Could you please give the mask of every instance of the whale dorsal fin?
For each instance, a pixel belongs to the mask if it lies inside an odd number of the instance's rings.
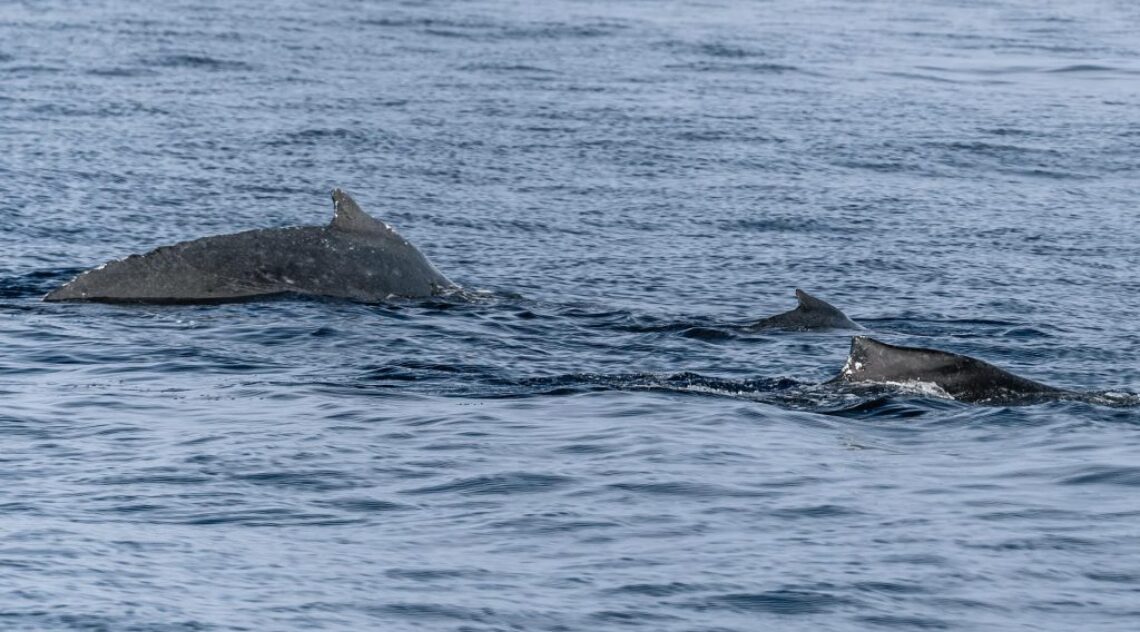
[[[892,346],[881,342],[868,336],[853,336],[850,351],[850,356],[860,361],[864,361],[868,359],[872,352],[879,351],[879,352],[891,350]]]
[[[398,236],[395,230],[386,223],[376,219],[364,212],[359,206],[346,192],[338,188],[333,190],[332,195],[334,203],[334,218],[330,224],[330,228],[347,232],[394,236]]]
[[[875,365],[881,362],[881,356],[894,350],[892,346],[881,342],[867,336],[853,336],[848,358],[839,377],[853,381],[859,381]]]
[[[828,303],[812,296],[798,288],[796,288],[795,293],[800,308],[806,311],[817,311],[842,314],[840,310]]]

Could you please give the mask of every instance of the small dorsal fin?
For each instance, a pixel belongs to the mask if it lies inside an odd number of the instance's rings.
[[[330,228],[343,231],[361,233],[397,236],[396,231],[389,225],[368,215],[359,206],[346,192],[338,188],[333,190],[332,195],[334,203],[334,218],[330,224]]]
[[[798,288],[796,288],[795,293],[800,308],[810,311],[821,311],[841,313],[838,309],[826,302],[812,296]]]

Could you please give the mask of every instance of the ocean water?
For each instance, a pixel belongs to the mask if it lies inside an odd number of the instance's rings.
[[[14,630],[201,631],[269,630],[662,631],[843,630],[1135,630],[1140,620],[1140,232],[1140,4],[1118,0],[650,2],[327,1],[0,2],[0,629]],[[302,298],[207,306],[44,304],[39,298],[86,267],[202,235],[329,221],[331,187],[349,189],[366,210],[394,225],[472,297],[375,305]],[[893,388],[845,391],[820,386],[844,365],[851,332],[750,332],[739,325],[792,308],[797,286],[835,304],[881,340],[962,352],[1087,397],[984,407]]]

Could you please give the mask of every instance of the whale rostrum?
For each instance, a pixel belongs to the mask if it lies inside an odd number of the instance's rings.
[[[193,303],[224,302],[284,294],[313,295],[376,302],[396,297],[426,297],[458,289],[411,244],[387,224],[366,214],[348,194],[337,188],[332,193],[335,214],[329,225],[261,229],[197,239],[158,248],[142,255],[132,255],[88,271],[44,297],[44,301],[78,301],[164,303]]]
[[[852,340],[849,356],[841,372],[832,382],[859,383],[881,383],[936,387],[936,391],[956,400],[967,402],[1003,402],[1039,395],[1062,395],[1070,392],[1018,376],[976,358],[933,349],[891,345],[866,336],[855,336]]]

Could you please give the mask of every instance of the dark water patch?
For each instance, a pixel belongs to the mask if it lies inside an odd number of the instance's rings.
[[[252,64],[242,61],[217,58],[202,54],[171,54],[144,61],[145,65],[171,69],[185,69],[202,70],[212,72],[241,71],[252,71],[257,68]]]
[[[606,592],[618,594],[630,594],[647,597],[660,598],[692,593],[705,592],[716,588],[712,586],[703,584],[695,584],[676,581],[668,583],[634,584],[621,585]]]
[[[1140,574],[1129,572],[1096,571],[1085,573],[1085,577],[1095,581],[1135,586],[1140,584]]]
[[[965,142],[961,141],[945,142],[940,141],[925,144],[929,147],[996,157],[1009,157],[1017,159],[1024,159],[1028,156],[1045,156],[1056,157],[1063,156],[1062,152],[1052,149],[1003,144],[990,143],[979,141]]]
[[[581,519],[572,515],[542,515],[538,516],[526,516],[515,519],[490,523],[488,527],[497,532],[515,532],[537,536],[579,533],[583,531],[594,532],[600,529],[605,530],[623,526],[620,522],[614,521]]]
[[[699,611],[723,609],[743,613],[758,613],[784,615],[809,615],[830,612],[840,607],[852,607],[859,604],[856,600],[836,595],[830,592],[792,588],[753,593],[732,593],[714,596],[687,605]]]
[[[523,493],[539,493],[559,490],[573,483],[574,478],[558,475],[514,472],[504,474],[479,476],[455,480],[445,484],[403,490],[399,493],[419,495],[426,494],[456,493],[466,495],[507,495]]]
[[[615,375],[595,374],[572,374],[559,376],[506,381],[494,380],[495,390],[479,395],[490,397],[518,397],[538,393],[546,395],[567,395],[608,390],[653,391],[708,396],[774,398],[794,399],[802,394],[803,384],[795,380],[760,378],[737,380],[707,377],[692,372],[662,376],[650,374]]]
[[[91,483],[108,486],[119,486],[130,487],[138,485],[170,485],[194,487],[203,484],[209,483],[214,480],[213,476],[173,472],[158,472],[149,474],[144,473],[112,475],[90,480]]]
[[[589,619],[605,625],[640,626],[658,624],[671,621],[684,621],[683,617],[665,614],[657,611],[650,611],[634,609],[627,610],[603,610],[590,613]]]
[[[398,16],[360,19],[359,23],[363,25],[399,29],[404,28],[461,29],[465,28],[476,29],[492,29],[498,24],[492,21],[470,18],[447,18],[404,15]]]
[[[588,19],[569,22],[543,22],[531,23],[520,26],[506,25],[499,32],[499,36],[508,40],[569,40],[590,39],[617,36],[631,29],[632,25],[621,21]]]
[[[890,595],[902,595],[923,594],[931,592],[929,588],[920,584],[883,581],[861,581],[853,584],[853,588],[860,591]]]
[[[996,127],[992,128],[984,128],[979,131],[996,136],[1003,137],[1010,136],[1014,137],[1043,138],[1048,137],[1048,133],[1038,130],[1031,130],[1013,127]]]
[[[554,42],[562,40],[586,40],[616,36],[628,30],[630,25],[622,21],[588,18],[567,22],[544,21],[513,23],[474,18],[453,18],[407,16],[364,19],[361,24],[394,30],[407,29],[442,38],[452,38],[491,42]]]
[[[772,512],[773,515],[780,518],[793,520],[800,519],[814,519],[841,518],[853,516],[864,515],[864,512],[852,508],[831,504],[824,504],[793,508],[779,509]]]
[[[829,221],[808,217],[780,217],[755,217],[730,220],[722,223],[718,229],[733,232],[782,233],[802,234],[807,233],[838,233],[849,234],[853,232],[863,232],[868,231],[869,227],[852,226],[850,222]]]
[[[852,419],[878,420],[893,419],[911,419],[946,410],[946,406],[926,401],[920,401],[907,398],[901,399],[895,396],[887,395],[874,396],[875,392],[881,390],[887,390],[880,387],[868,387],[860,395],[870,398],[838,409],[819,411],[824,414]]]
[[[733,488],[695,482],[658,482],[654,483],[618,483],[607,486],[611,489],[643,494],[698,498],[746,498],[769,497],[775,495],[772,491]]]
[[[492,572],[482,569],[462,569],[396,568],[385,571],[385,575],[390,578],[420,582],[437,582],[467,578],[489,578],[493,576]]]
[[[99,614],[65,613],[52,612],[38,608],[25,611],[0,612],[0,621],[7,621],[16,627],[10,629],[19,630],[81,630],[87,632],[110,632],[114,630],[120,630],[124,632],[211,632],[225,630],[249,630],[250,628],[241,627],[221,626],[193,618],[172,622],[169,617],[155,617],[155,620],[147,621],[150,617],[142,616],[111,616]]]
[[[35,270],[16,275],[0,275],[0,299],[17,299],[40,298],[57,287],[73,278],[85,270],[81,268],[63,268],[55,269]]]
[[[372,148],[387,147],[394,150],[399,147],[397,140],[385,132],[362,127],[352,128],[332,127],[334,128],[308,128],[269,136],[263,141],[266,147],[276,150],[295,150],[342,146],[348,148]],[[273,194],[290,193],[295,192],[289,188],[272,187],[268,192]]]
[[[679,336],[709,342],[727,342],[737,337],[734,333],[722,329],[707,327],[687,327],[679,332]]]
[[[772,63],[728,62],[697,61],[680,64],[667,64],[663,68],[670,71],[689,71],[703,73],[717,73],[755,75],[781,75],[788,74],[815,75],[819,73],[810,72],[793,65]]]
[[[0,69],[2,72],[15,78],[27,77],[46,74],[52,74],[63,73],[67,71],[66,67],[38,64],[30,64],[18,66],[8,66]]]
[[[497,617],[497,613],[494,609],[486,607],[480,608],[471,608],[423,602],[399,602],[368,609],[379,615],[398,615],[414,621],[462,621],[470,623],[492,623]]]
[[[223,510],[203,510],[173,514],[149,515],[138,521],[145,523],[200,526],[284,527],[299,527],[303,526],[316,527],[332,527],[365,524],[360,518],[350,518],[329,514],[303,512],[287,508],[270,507],[268,508],[238,508]]]
[[[343,472],[328,470],[323,471],[271,471],[237,475],[233,476],[233,480],[260,485],[278,486],[293,489],[320,492],[327,492],[353,488],[359,486],[360,482],[355,478]]]
[[[1009,329],[1002,334],[1003,338],[1023,339],[1027,340],[1048,339],[1056,337],[1042,328],[1036,327],[1023,326]]]
[[[708,42],[694,45],[693,52],[707,56],[720,58],[741,59],[751,57],[762,57],[766,55],[761,51],[740,46],[719,42]]]
[[[396,511],[404,511],[413,509],[413,506],[372,498],[340,498],[336,499],[319,501],[316,504],[346,511],[364,513],[384,513]]]
[[[1132,74],[1140,74],[1140,71],[1123,69],[1110,66],[1095,64],[1074,64],[1046,70],[1044,72],[1065,74],[1074,73],[1109,73]]]
[[[854,618],[860,623],[878,628],[889,628],[905,630],[942,630],[951,629],[959,626],[946,620],[928,617],[879,614],[881,615],[865,615]]]
[[[495,63],[480,62],[462,65],[459,69],[464,71],[473,72],[507,73],[540,74],[559,74],[558,71],[531,65],[521,64],[505,64]]]
[[[95,68],[87,70],[86,74],[97,77],[116,78],[154,77],[159,73],[151,69],[135,67],[105,67],[103,68]]]
[[[960,546],[970,548],[1000,552],[1007,551],[1092,551],[1100,547],[1102,543],[1086,538],[1053,534],[1047,534],[1042,536],[1021,538],[1014,538],[993,542],[961,542]]]
[[[956,80],[929,74],[909,72],[891,71],[879,71],[878,74],[889,77],[912,80],[928,81],[933,82],[947,84],[951,84],[962,83]]]
[[[1064,477],[1057,482],[1063,485],[1105,485],[1140,486],[1140,467],[1120,466],[1116,467],[1100,466],[1085,467],[1081,473]]]

